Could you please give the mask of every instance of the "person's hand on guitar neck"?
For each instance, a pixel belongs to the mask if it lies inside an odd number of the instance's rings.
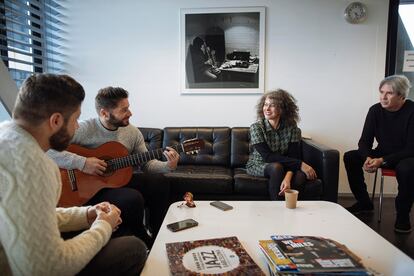
[[[88,157],[85,162],[84,169],[83,167],[82,172],[93,175],[97,175],[102,176],[106,170],[107,166],[107,163],[103,160],[99,159],[95,157]]]
[[[122,223],[122,220],[120,216],[121,212],[119,208],[118,208],[114,205],[107,202],[103,202],[98,204],[97,204],[88,208],[87,213],[87,219],[89,224],[91,225],[96,219],[100,220],[104,220],[108,222],[111,226],[113,231],[116,231],[121,223]]]
[[[170,147],[166,147],[166,150],[163,152],[165,157],[167,158],[167,163],[168,167],[172,170],[175,170],[177,166],[179,159],[180,155],[177,152],[177,151]]]

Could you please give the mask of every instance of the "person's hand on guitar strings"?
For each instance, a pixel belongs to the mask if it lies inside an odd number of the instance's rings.
[[[93,175],[97,175],[102,176],[106,170],[107,166],[107,163],[103,160],[99,159],[95,157],[88,157],[86,159],[84,167],[82,171],[85,173]]]
[[[168,167],[172,170],[175,170],[177,166],[179,159],[180,156],[179,155],[174,149],[170,147],[166,147],[166,149],[163,153],[164,155],[167,159],[167,163]]]

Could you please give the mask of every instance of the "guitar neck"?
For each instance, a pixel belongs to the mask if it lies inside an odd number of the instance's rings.
[[[134,154],[122,157],[120,157],[112,159],[106,161],[109,169],[113,171],[124,168],[134,166],[145,163],[153,159],[161,159],[165,150],[165,148],[161,148],[159,149],[153,150],[141,153]],[[177,144],[170,147],[174,149],[179,153],[183,152],[183,144]]]

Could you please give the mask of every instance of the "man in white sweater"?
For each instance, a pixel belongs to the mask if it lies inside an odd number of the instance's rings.
[[[67,208],[56,208],[61,192],[61,180],[58,166],[44,153],[49,149],[62,150],[67,147],[78,125],[77,120],[80,114],[80,107],[85,95],[82,86],[69,76],[59,75],[38,74],[30,77],[23,83],[16,101],[12,121],[0,123],[0,275],[83,275],[137,275],[143,266],[147,255],[147,249],[142,241],[132,236],[127,236],[111,239],[111,234],[121,225],[120,211],[116,206],[105,202],[91,206]],[[68,240],[61,239],[61,232],[85,230],[80,234]]]

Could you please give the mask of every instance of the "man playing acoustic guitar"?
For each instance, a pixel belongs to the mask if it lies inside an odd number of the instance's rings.
[[[120,211],[116,206],[105,202],[91,206],[64,208],[56,208],[62,188],[58,166],[44,153],[49,149],[62,150],[67,147],[78,125],[77,120],[80,114],[80,107],[85,95],[83,87],[71,77],[64,75],[35,74],[26,79],[20,89],[13,112],[13,120],[0,123],[0,276],[15,275],[138,275],[146,260],[147,249],[144,243],[134,236],[126,236],[110,239],[113,231],[121,224]],[[61,232],[84,230],[81,234],[65,240],[61,236]]]
[[[143,153],[147,152],[143,135],[137,128],[128,122],[132,114],[129,108],[128,91],[118,87],[107,87],[99,90],[95,100],[95,106],[99,117],[80,122],[71,143],[88,148],[96,148],[108,142],[113,141],[121,143],[127,150],[129,154]],[[106,188],[101,190],[89,200],[87,204],[103,201],[107,201],[121,208],[123,222],[118,233],[131,233],[143,239],[151,247],[151,241],[147,235],[143,226],[144,206],[144,200],[141,192],[149,205],[152,230],[157,233],[168,206],[169,186],[167,182],[161,182],[152,181],[144,183],[139,183],[134,175],[127,185],[121,188],[110,189]],[[103,176],[107,170],[109,164],[98,156],[85,157],[69,151],[59,152],[51,150],[48,153],[51,158],[56,161],[60,168],[69,169],[76,169],[90,175]],[[151,173],[166,173],[176,169],[179,158],[179,154],[174,149],[167,147],[163,154],[168,161],[161,161],[154,159],[139,165],[143,171]]]

